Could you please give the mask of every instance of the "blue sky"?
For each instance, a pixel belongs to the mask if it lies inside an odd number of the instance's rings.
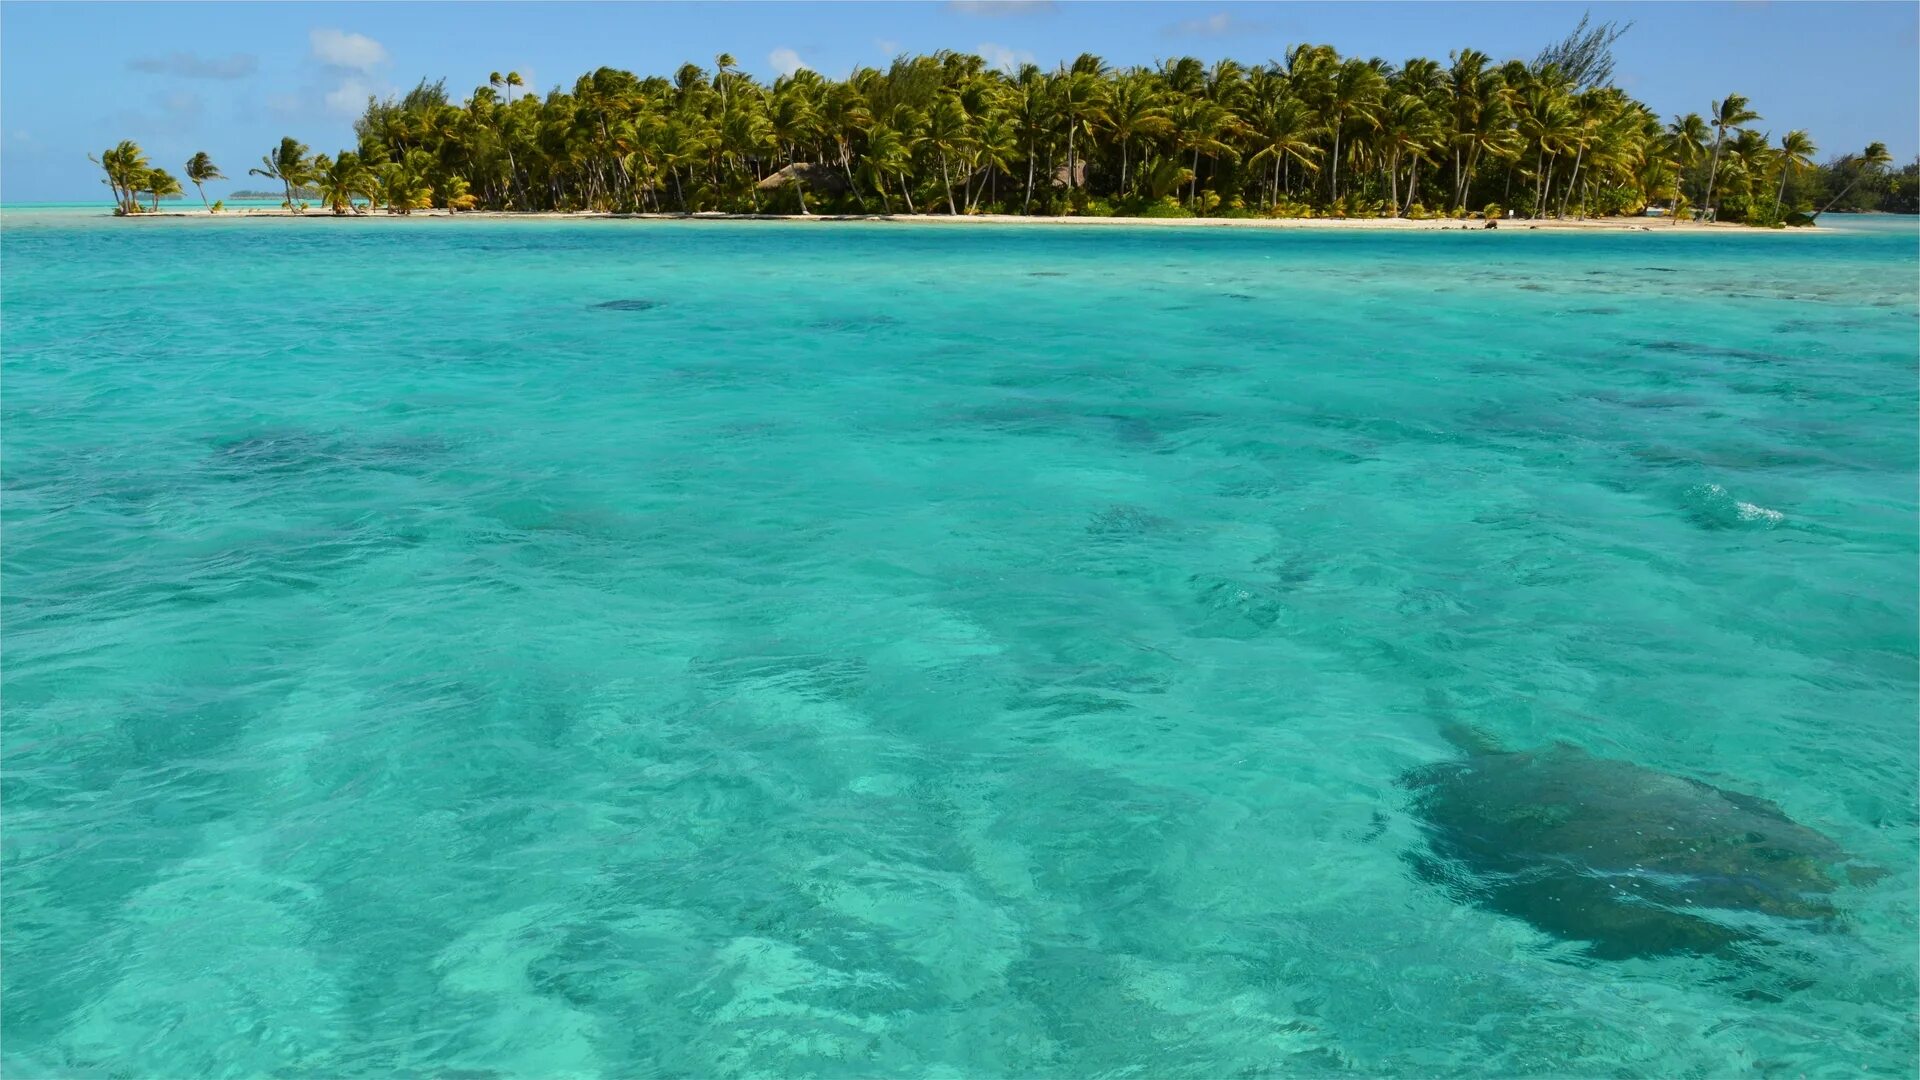
[[[1920,150],[1920,5],[1909,3],[1214,3],[937,2],[917,3],[342,3],[98,4],[10,1],[0,5],[0,202],[103,198],[86,153],[134,137],[157,163],[174,169],[196,150],[208,150],[234,180],[212,186],[212,195],[248,185],[244,171],[286,133],[326,152],[352,145],[351,121],[370,93],[384,94],[442,75],[459,98],[496,70],[518,69],[543,91],[602,65],[664,75],[688,59],[706,66],[723,50],[762,78],[797,63],[837,76],[862,63],[882,66],[895,52],[976,51],[998,64],[1032,60],[1048,67],[1088,50],[1119,66],[1183,55],[1262,62],[1300,41],[1332,44],[1343,53],[1402,61],[1472,45],[1498,58],[1529,57],[1573,27],[1582,12],[1637,24],[1616,47],[1618,83],[1664,115],[1706,108],[1732,90],[1752,97],[1766,131],[1808,128],[1825,155],[1882,140],[1901,161]]]

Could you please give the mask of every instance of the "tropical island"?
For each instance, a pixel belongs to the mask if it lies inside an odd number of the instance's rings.
[[[1669,122],[1613,84],[1611,46],[1626,28],[1583,21],[1575,31],[1532,59],[1498,62],[1470,47],[1449,53],[1449,61],[1342,58],[1330,45],[1298,45],[1267,66],[1178,58],[1153,67],[1116,69],[1089,53],[1054,71],[993,69],[982,57],[952,52],[897,58],[886,71],[862,67],[840,82],[805,69],[762,85],[722,53],[712,71],[686,63],[668,79],[603,67],[545,95],[521,93],[518,73],[496,74],[456,104],[442,81],[420,83],[399,99],[369,100],[350,148],[322,154],[288,136],[248,172],[279,183],[286,213],[322,209],[338,216],[438,212],[1246,219],[1565,221],[1651,217],[1775,227],[1811,224],[1824,210],[1915,210],[1916,166],[1891,174],[1882,143],[1818,164],[1809,132],[1765,133],[1754,103],[1737,92]],[[119,214],[152,213],[181,186],[129,140],[99,157]],[[222,176],[203,152],[185,170],[196,186]]]

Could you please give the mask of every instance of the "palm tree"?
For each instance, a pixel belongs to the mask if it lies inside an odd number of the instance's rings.
[[[1340,65],[1324,83],[1320,95],[1320,105],[1333,139],[1333,151],[1329,195],[1338,200],[1341,134],[1346,124],[1353,119],[1372,121],[1385,81],[1378,68],[1363,61],[1350,59]]]
[[[1412,164],[1405,206],[1410,207],[1415,200],[1418,163],[1429,159],[1428,150],[1440,142],[1439,126],[1422,100],[1410,94],[1398,94],[1391,97],[1379,114],[1379,136],[1386,153],[1383,165],[1388,178],[1389,203],[1395,217],[1401,215],[1403,203],[1399,196],[1399,171],[1403,158]]]
[[[1274,163],[1270,189],[1270,205],[1277,205],[1283,188],[1283,173],[1294,163],[1310,171],[1319,171],[1317,159],[1324,151],[1313,142],[1316,131],[1311,126],[1309,111],[1304,103],[1295,98],[1287,97],[1264,108],[1254,119],[1252,127],[1257,150],[1249,161],[1255,163],[1270,157]]]
[[[1055,97],[1055,116],[1065,123],[1067,162],[1066,182],[1070,191],[1077,187],[1077,164],[1075,136],[1083,128],[1088,127],[1097,105],[1098,83],[1094,75],[1086,71],[1077,69],[1060,72],[1054,79]]]
[[[195,154],[186,164],[184,168],[187,179],[194,184],[203,201],[203,205],[211,212],[211,207],[207,203],[202,185],[207,180],[226,179],[217,166],[206,152],[202,151]]]
[[[249,169],[249,175],[257,175],[281,181],[285,189],[286,205],[292,209],[298,209],[295,199],[295,189],[311,182],[311,164],[307,158],[308,148],[291,137],[284,137],[276,150],[262,158],[262,167]]]
[[[169,196],[182,194],[183,190],[177,178],[162,169],[153,169],[146,173],[143,187],[151,196],[153,212],[157,212],[160,199]]]
[[[989,199],[997,201],[997,177],[1010,169],[1018,150],[1017,132],[1012,117],[1004,111],[995,109],[979,124],[973,140],[973,149],[978,155],[978,162],[985,175],[980,186],[969,199],[969,210],[978,205],[981,194],[989,194]]]
[[[1189,202],[1198,203],[1198,170],[1200,156],[1204,153],[1210,156],[1232,156],[1237,152],[1226,139],[1238,125],[1238,119],[1222,106],[1208,99],[1183,97],[1175,103],[1172,115],[1174,145],[1177,150],[1192,153]]]
[[[1813,155],[1818,151],[1806,130],[1791,130],[1781,140],[1778,159],[1781,174],[1774,207],[1775,218],[1780,216],[1785,186],[1790,175],[1797,170],[1811,165]]]
[[[1745,124],[1761,118],[1759,114],[1750,109],[1748,99],[1740,95],[1730,93],[1724,100],[1715,102],[1710,112],[1712,125],[1716,131],[1713,153],[1705,194],[1706,217],[1711,221],[1714,216],[1714,205],[1715,185],[1721,153],[1728,128]]]
[[[457,174],[448,177],[440,190],[442,204],[450,214],[463,210],[473,210],[477,204],[477,199],[470,191],[469,181]]]
[[[942,180],[950,215],[957,215],[951,184],[948,162],[950,154],[963,152],[971,143],[967,116],[957,97],[949,94],[941,96],[927,116],[925,133],[926,143],[940,156]]]
[[[1052,113],[1052,95],[1048,78],[1034,64],[1026,64],[1019,70],[1012,96],[1012,109],[1019,134],[1026,143],[1028,168],[1023,213],[1031,213],[1036,166],[1042,141],[1050,137]]]
[[[509,71],[503,80],[507,91],[507,104],[511,108],[513,97],[513,87],[524,87],[525,84],[520,74],[516,71]]]
[[[145,176],[150,167],[144,153],[138,145],[130,140],[125,139],[96,158],[90,155],[87,159],[102,167],[106,175],[104,182],[114,194],[118,215],[139,212],[135,193],[144,189]]]
[[[1119,190],[1124,195],[1128,188],[1129,147],[1134,139],[1164,135],[1172,126],[1150,81],[1136,75],[1122,78],[1106,85],[1093,114],[1095,122],[1119,141],[1122,157]]]
[[[1869,144],[1855,163],[1852,176],[1840,193],[1813,215],[1813,220],[1840,202],[1863,177],[1877,171],[1892,160],[1884,143],[1875,141]]]
[[[380,192],[390,214],[405,215],[429,205],[433,190],[423,174],[423,168],[429,161],[410,154],[407,161],[386,164],[378,171],[378,184]]]
[[[351,151],[342,151],[329,162],[324,156],[315,159],[315,179],[322,202],[336,215],[344,215],[355,209],[353,199],[357,196],[364,197],[371,201],[377,193],[377,180],[372,171],[368,169],[357,154]]]

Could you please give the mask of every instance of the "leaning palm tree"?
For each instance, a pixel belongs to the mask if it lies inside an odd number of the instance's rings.
[[[1748,99],[1738,94],[1729,94],[1726,99],[1713,103],[1711,124],[1716,131],[1713,153],[1705,195],[1706,215],[1710,221],[1714,215],[1714,187],[1722,150],[1728,129],[1760,119],[1760,114],[1748,108]]]
[[[1812,165],[1812,155],[1818,151],[1806,130],[1792,130],[1782,137],[1778,155],[1778,162],[1781,174],[1774,207],[1776,219],[1780,214],[1785,188],[1789,175],[1801,168]]]
[[[202,186],[205,181],[226,178],[206,152],[202,151],[197,153],[185,164],[185,173],[188,180],[194,184],[207,209],[211,212]]]
[[[152,211],[157,212],[160,198],[183,194],[183,190],[177,178],[162,169],[149,170],[145,177],[143,188],[151,197]]]
[[[281,181],[285,190],[286,204],[290,209],[298,209],[295,199],[295,189],[309,183],[311,179],[311,162],[307,159],[308,148],[291,137],[284,137],[276,150],[262,158],[262,167],[249,169],[249,175],[257,175]]]
[[[380,192],[389,214],[405,215],[429,205],[433,189],[415,167],[417,161],[391,163],[383,166],[378,175]]]
[[[143,189],[139,185],[149,167],[143,151],[132,140],[123,140],[114,147],[104,151],[98,159],[89,154],[88,159],[103,168],[107,183],[114,195],[118,215],[138,212],[136,192]]]
[[[376,178],[354,151],[343,151],[330,161],[323,156],[317,159],[314,179],[322,202],[338,217],[355,210],[353,199],[357,196],[372,200],[376,193]]]
[[[1864,176],[1877,171],[1892,160],[1884,143],[1876,141],[1868,145],[1861,157],[1857,159],[1853,174],[1844,188],[1823,207],[1812,215],[1814,219],[1840,202]]]

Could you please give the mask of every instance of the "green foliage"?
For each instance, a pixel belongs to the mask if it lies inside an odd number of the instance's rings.
[[[211,205],[210,212],[216,214],[223,212],[225,208],[224,204],[224,200],[215,200]]]
[[[1195,216],[1192,211],[1181,205],[1170,197],[1164,197],[1143,203],[1135,216],[1146,218],[1190,218]]]
[[[1152,67],[1114,69],[1092,55],[1052,70],[996,71],[979,57],[948,52],[896,58],[886,69],[858,68],[840,82],[806,70],[762,84],[723,56],[713,72],[689,63],[668,75],[644,77],[605,66],[544,94],[524,92],[518,73],[494,74],[460,101],[440,82],[422,81],[401,97],[370,101],[355,125],[356,145],[326,159],[288,137],[249,172],[278,180],[291,207],[304,186],[349,155],[373,177],[378,201],[399,197],[396,214],[436,202],[451,209],[783,212],[1042,213],[1168,213],[1171,201],[1188,213],[1365,216],[1406,213],[1457,218],[1491,201],[1528,216],[1626,212],[1683,195],[1738,217],[1771,202],[1779,208],[1883,201],[1894,185],[1868,154],[1834,168],[1808,165],[1810,147],[1775,146],[1747,128],[1755,113],[1737,93],[1665,126],[1646,106],[1607,84],[1611,45],[1624,28],[1583,24],[1529,64],[1462,49],[1446,64],[1419,58],[1398,66],[1310,44],[1260,67],[1177,57]],[[151,167],[114,149],[101,162],[122,212],[137,212],[129,185]],[[355,206],[337,178],[319,198],[338,213]],[[762,192],[763,177],[804,164],[804,178]]]

